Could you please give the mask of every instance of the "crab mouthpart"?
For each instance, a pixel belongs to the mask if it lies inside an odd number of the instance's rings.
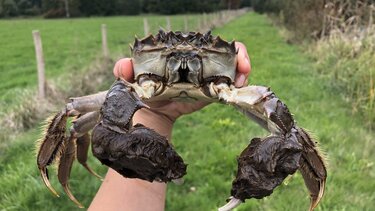
[[[179,53],[175,53],[171,54],[168,60],[167,65],[168,73],[169,77],[168,81],[170,84],[173,83],[192,83],[196,85],[199,85],[199,77],[201,70],[201,59],[194,53],[189,53],[177,52]]]

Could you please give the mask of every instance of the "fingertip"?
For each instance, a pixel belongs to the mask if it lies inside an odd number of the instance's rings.
[[[251,71],[251,65],[249,57],[247,51],[246,47],[243,43],[239,42],[237,42],[235,43],[237,50],[238,48],[237,63],[237,72],[245,74],[247,77]]]
[[[132,81],[134,76],[132,75],[134,75],[132,62],[130,58],[125,58],[118,60],[115,65],[113,70],[113,74],[118,78],[122,78],[127,81]]]

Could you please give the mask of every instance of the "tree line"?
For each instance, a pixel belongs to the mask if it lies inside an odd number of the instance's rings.
[[[247,7],[251,5],[251,0],[0,0],[0,17],[7,18],[7,17],[28,16],[42,16],[46,18],[75,17],[101,16],[124,15],[137,15],[143,13],[168,14],[168,15],[184,13],[207,13],[225,9],[237,9],[241,7]]]

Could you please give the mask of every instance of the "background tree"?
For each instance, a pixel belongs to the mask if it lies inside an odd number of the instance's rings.
[[[141,9],[142,9],[141,5],[141,1],[139,0],[131,0],[133,1],[125,0],[117,0],[116,5],[117,10],[116,13],[123,15],[137,15],[141,13]]]

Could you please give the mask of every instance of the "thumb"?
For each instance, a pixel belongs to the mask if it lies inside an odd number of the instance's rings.
[[[134,74],[132,62],[130,58],[125,58],[118,60],[115,65],[113,70],[113,74],[114,74],[116,78],[121,78],[127,81],[132,82],[134,79]]]

